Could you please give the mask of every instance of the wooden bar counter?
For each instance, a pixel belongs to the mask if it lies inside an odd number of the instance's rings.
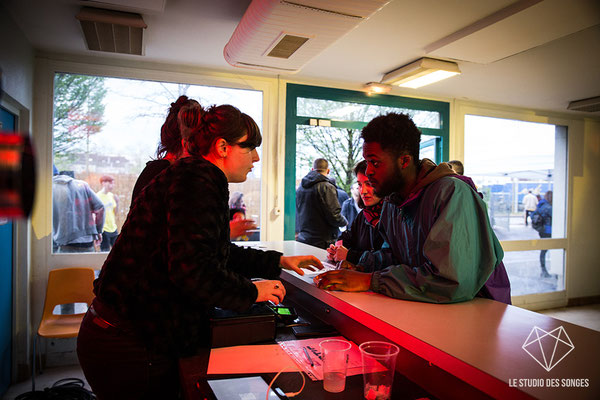
[[[401,347],[396,370],[438,398],[561,399],[600,399],[600,332],[551,318],[528,310],[481,298],[457,304],[433,304],[399,300],[370,292],[331,292],[318,289],[312,281],[314,275],[300,276],[293,272],[283,271],[281,279],[286,285],[287,295],[285,301],[302,308],[335,327],[343,335],[358,344],[368,340],[386,340],[397,344]],[[326,257],[326,251],[293,241],[273,242],[237,243],[257,248],[277,250],[287,255],[313,254],[323,261]],[[525,347],[531,355],[522,347],[538,338],[541,339]]]

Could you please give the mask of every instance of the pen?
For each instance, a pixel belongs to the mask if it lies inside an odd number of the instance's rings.
[[[311,367],[314,367],[314,363],[311,358],[307,350],[306,351],[306,347],[303,347],[304,354],[306,355],[307,359],[310,363]]]
[[[309,346],[305,346],[320,359],[322,360],[322,358],[318,351],[316,351],[313,347]]]

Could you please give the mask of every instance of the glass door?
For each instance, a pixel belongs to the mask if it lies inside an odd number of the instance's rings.
[[[429,158],[438,163],[448,158],[448,104],[444,103],[384,95],[370,96],[364,93],[318,87],[288,84],[287,88],[286,137],[286,169],[285,240],[294,240],[295,216],[295,190],[304,176],[311,170],[313,161],[317,158],[324,158],[329,161],[331,172],[330,177],[334,178],[337,186],[349,194],[354,179],[352,171],[356,163],[362,160],[362,142],[360,138],[360,132],[364,126],[376,116],[392,112],[408,114],[422,132],[420,158]]]

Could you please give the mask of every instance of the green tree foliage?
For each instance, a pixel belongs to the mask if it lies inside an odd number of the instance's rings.
[[[106,94],[106,89],[104,85],[104,77],[56,73],[54,81],[53,143],[55,165],[60,169],[69,164],[75,159],[77,153],[87,152],[87,147],[89,136],[98,133],[105,124],[103,119],[105,107],[103,101]]]

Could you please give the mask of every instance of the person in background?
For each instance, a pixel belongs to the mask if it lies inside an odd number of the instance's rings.
[[[322,268],[321,262],[314,256],[287,257],[278,252],[239,247],[231,243],[229,235],[228,183],[243,182],[259,158],[256,148],[261,144],[262,138],[256,122],[231,105],[213,106],[206,110],[196,104],[190,104],[179,111],[183,148],[181,157],[155,177],[140,193],[128,215],[118,240],[108,256],[94,285],[95,298],[82,323],[77,342],[78,357],[88,383],[99,400],[132,399],[177,399],[181,393],[177,359],[191,356],[210,345],[209,313],[214,307],[243,312],[256,302],[272,301],[276,305],[285,298],[285,288],[278,278],[282,268],[292,270],[303,276],[303,268]],[[250,278],[266,278],[254,282]]]
[[[103,203],[89,186],[87,182],[73,178],[73,171],[62,171],[54,177],[52,182],[53,230],[53,241],[58,253],[71,253],[94,252],[94,243],[101,244],[105,215]]]
[[[362,209],[355,219],[350,228],[342,233],[338,242],[327,249],[329,260],[338,262],[346,260],[353,264],[357,264],[364,251],[372,251],[379,250],[383,244],[383,239],[376,228],[379,222],[382,206],[381,198],[377,196],[374,192],[373,186],[370,184],[366,175],[367,162],[363,160],[356,165],[354,169],[354,173],[356,177],[360,195],[358,201],[358,206]]]
[[[527,194],[524,196],[523,201],[524,208],[525,214],[525,225],[528,226],[528,218],[536,209],[538,204],[538,200],[536,196],[532,194],[532,190],[529,190]]]
[[[351,197],[346,200],[341,206],[341,213],[347,221],[350,227],[358,214],[361,210],[361,207],[359,206],[360,198],[360,192],[358,183],[354,183],[351,188]]]
[[[335,178],[333,177],[329,177],[329,181],[333,184],[336,189],[337,196],[340,206],[350,197],[347,192],[337,186],[337,183]]]
[[[552,235],[552,202],[553,192],[549,190],[545,194],[543,199],[539,201],[532,217],[532,226],[535,213],[539,215],[542,221],[542,225],[538,231],[540,238],[550,238]],[[553,277],[553,275],[549,273],[546,267],[546,256],[548,249],[540,250],[540,257],[541,277],[546,278]]]
[[[258,228],[254,220],[246,218],[246,210],[247,208],[243,198],[244,196],[242,192],[237,191],[230,195],[229,203],[230,213],[230,224],[231,240],[249,240],[249,231]]]
[[[361,136],[364,141],[363,156],[367,162],[366,174],[377,196],[385,198],[378,226],[385,242],[381,250],[364,252],[357,265],[365,272],[349,269],[334,270],[316,276],[314,280],[318,287],[328,290],[361,291],[371,290],[394,298],[436,303],[451,303],[470,300],[476,295],[510,304],[510,283],[502,261],[503,250],[490,225],[485,204],[474,188],[443,163],[438,166],[428,159],[418,160],[421,133],[406,114],[389,113],[375,118],[363,128]]]
[[[114,187],[114,177],[107,175],[105,175],[100,178],[100,182],[102,186],[102,189],[96,193],[98,197],[103,202],[105,211],[105,221],[102,233],[102,241],[100,247],[100,251],[110,251],[116,240],[119,234],[116,219],[116,214],[118,211],[118,197],[112,192]]]
[[[447,162],[449,165],[455,173],[459,175],[464,175],[464,166],[462,162],[458,160],[452,160]]]
[[[182,107],[190,105],[200,105],[197,101],[182,95],[170,106],[166,119],[161,128],[161,139],[157,149],[156,160],[149,161],[135,183],[132,194],[132,200],[130,208],[133,206],[135,200],[143,189],[161,172],[181,157],[183,151],[182,140],[177,118],[178,114]],[[230,227],[233,237],[246,235],[248,230],[257,229],[253,220],[239,220],[231,221]]]
[[[328,180],[329,171],[327,159],[319,158],[313,162],[313,168],[302,180],[296,191],[296,237],[297,241],[325,249],[335,242],[339,234],[339,228],[347,226],[347,221],[341,214],[341,207],[338,201],[336,187]]]

